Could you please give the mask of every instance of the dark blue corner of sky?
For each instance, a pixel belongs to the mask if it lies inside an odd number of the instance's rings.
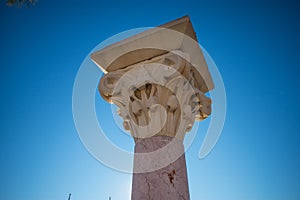
[[[300,3],[296,1],[204,1],[198,0],[104,1],[62,1],[38,0],[34,6],[26,7],[8,7],[3,0],[0,4],[0,109],[1,113],[0,140],[0,199],[7,200],[44,200],[67,199],[69,192],[75,200],[91,199],[108,199],[109,195],[119,200],[129,199],[131,175],[112,170],[96,161],[85,149],[77,134],[72,115],[72,91],[76,74],[83,60],[97,44],[118,33],[134,28],[156,26],[186,15],[190,16],[200,43],[210,54],[219,68],[225,85],[227,98],[227,114],[222,136],[211,154],[203,160],[198,160],[198,152],[204,136],[197,136],[194,143],[187,153],[190,192],[193,200],[208,199],[265,200],[300,199],[300,156],[299,115],[300,89],[299,85],[300,69]],[[106,110],[99,115],[111,116],[110,110]],[[97,96],[97,103],[105,105]],[[117,135],[119,130],[113,129]]]

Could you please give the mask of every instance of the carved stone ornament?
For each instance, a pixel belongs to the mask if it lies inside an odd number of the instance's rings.
[[[101,95],[105,100],[118,106],[118,113],[124,120],[123,125],[125,129],[129,131],[135,140],[142,138],[147,138],[155,135],[176,137],[177,138],[183,139],[185,133],[191,130],[195,120],[202,120],[208,117],[211,113],[211,100],[199,89],[203,88],[195,79],[199,75],[196,69],[190,64],[188,55],[180,51],[175,51],[129,66],[123,69],[119,69],[115,71],[109,72],[101,78],[98,88]]]

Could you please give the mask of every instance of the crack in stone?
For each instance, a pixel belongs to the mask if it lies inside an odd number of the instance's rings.
[[[148,179],[146,175],[145,178],[145,180],[147,184],[148,188],[147,196],[148,194],[148,200],[151,200],[150,193],[150,191],[151,187],[149,181],[148,183]]]
[[[173,186],[174,188],[174,182],[173,182],[175,177],[174,177],[176,174],[175,170],[172,170],[171,172],[167,174],[170,182]]]

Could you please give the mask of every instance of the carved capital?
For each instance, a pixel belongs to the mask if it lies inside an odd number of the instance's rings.
[[[191,130],[195,120],[202,120],[209,116],[211,112],[211,100],[200,90],[207,86],[200,85],[197,81],[198,71],[189,63],[188,56],[183,53],[179,52],[168,53],[143,62],[138,63],[106,74],[101,78],[98,89],[101,95],[106,101],[116,104],[119,108],[118,114],[124,119],[123,125],[125,129],[130,131],[132,136],[136,139],[141,138],[150,137],[154,135],[160,135],[176,137],[183,139],[185,133]]]

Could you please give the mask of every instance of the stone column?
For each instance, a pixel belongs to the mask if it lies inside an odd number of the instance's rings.
[[[134,171],[132,185],[132,200],[146,200],[189,199],[189,194],[186,165],[183,142],[184,136],[192,127],[195,120],[201,120],[206,118],[211,112],[210,108],[211,102],[199,89],[200,87],[195,79],[196,70],[188,61],[188,55],[178,50],[176,53],[169,53],[135,64],[124,69],[120,69],[108,73],[100,79],[99,91],[103,98],[109,102],[116,104],[119,108],[118,114],[124,119],[124,128],[130,132],[135,141],[135,152]]]
[[[105,74],[101,79],[98,88],[101,95],[106,101],[113,103],[119,107],[118,113],[123,119],[124,129],[129,131],[135,142],[135,150],[132,186],[132,200],[167,200],[190,199],[189,194],[186,164],[183,143],[185,134],[191,130],[195,120],[202,120],[209,116],[211,111],[211,100],[205,96],[206,92],[212,90],[214,86],[203,55],[198,43],[193,27],[188,16],[186,16],[163,25],[143,32],[113,44],[93,53],[90,58],[102,69]]]

